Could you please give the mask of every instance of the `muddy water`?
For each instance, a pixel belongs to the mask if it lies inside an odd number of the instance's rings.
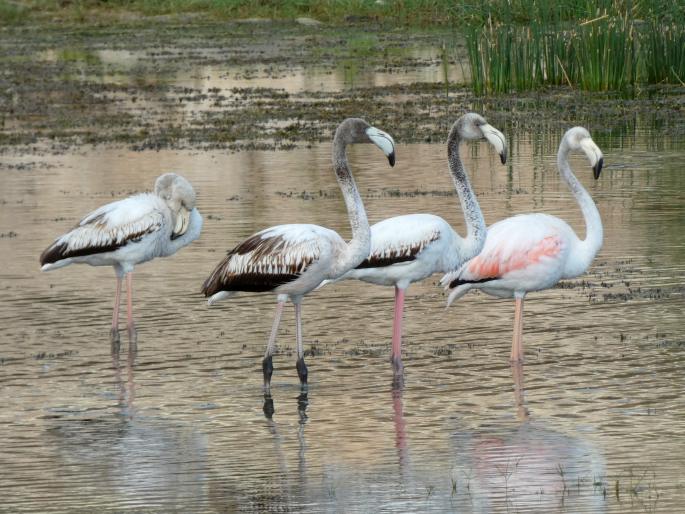
[[[448,54],[435,45],[420,44],[405,48],[395,48],[382,65],[365,62],[379,57],[367,51],[366,60],[355,54],[353,48],[350,55],[342,55],[325,65],[312,62],[294,65],[284,56],[278,61],[226,65],[226,47],[194,49],[180,48],[162,51],[158,48],[140,49],[122,49],[100,48],[69,50],[52,48],[35,53],[36,60],[55,64],[70,58],[80,71],[95,83],[133,85],[142,79],[154,82],[159,79],[159,70],[154,68],[164,63],[169,68],[163,82],[176,87],[198,89],[203,92],[212,89],[227,91],[243,88],[260,88],[280,90],[288,93],[319,92],[338,92],[343,90],[420,83],[444,83],[446,79],[453,85],[466,83],[469,78],[467,60],[460,47]],[[270,46],[260,51],[252,46],[255,61],[276,51],[276,47]],[[89,62],[92,66],[89,73],[84,73]],[[402,67],[392,63],[401,59]],[[301,41],[300,46],[308,43]]]
[[[0,379],[3,405],[0,415],[3,508],[9,511],[218,511],[245,510],[359,512],[457,511],[462,512],[677,512],[685,500],[685,445],[683,283],[685,264],[683,142],[658,133],[659,149],[653,147],[655,128],[647,126],[621,137],[595,134],[608,166],[597,183],[580,156],[571,162],[599,205],[605,227],[605,245],[589,273],[564,287],[531,295],[526,307],[524,342],[528,358],[522,370],[508,366],[513,304],[472,293],[446,312],[437,276],[409,288],[405,321],[405,387],[393,390],[389,361],[393,293],[390,289],[347,281],[308,296],[302,309],[310,378],[309,395],[300,394],[295,368],[293,311],[287,308],[280,333],[272,403],[263,402],[260,360],[275,304],[271,296],[245,295],[209,309],[199,294],[200,284],[229,247],[261,227],[283,222],[316,222],[350,236],[344,208],[329,166],[328,144],[282,152],[135,152],[107,147],[85,148],[59,156],[4,155],[0,201],[0,282]],[[39,272],[38,255],[51,240],[92,208],[135,191],[149,189],[159,172],[180,171],[195,184],[206,227],[200,239],[174,257],[140,266],[134,276],[135,308],[139,330],[138,351],[111,356],[108,333],[115,279],[110,269],[73,266],[46,275]],[[510,134],[511,159],[504,167],[486,145],[461,149],[488,222],[533,210],[561,215],[582,233],[582,216],[555,171],[555,149],[561,134]],[[375,147],[356,147],[349,154],[372,221],[405,212],[434,212],[464,231],[447,172],[443,145],[399,145],[397,166],[391,170]]]

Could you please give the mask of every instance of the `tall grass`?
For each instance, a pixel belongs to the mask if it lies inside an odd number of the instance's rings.
[[[664,82],[675,82],[685,85],[685,28],[684,24],[658,25],[652,21],[646,30],[646,36],[642,42],[645,68],[646,82],[652,84]]]
[[[468,29],[466,37],[467,47],[472,74],[472,88],[476,94],[501,93],[535,89],[545,85],[558,85],[570,82],[570,77],[576,77],[578,67],[575,61],[577,49],[573,44],[572,34],[568,31],[550,31],[538,24],[527,27],[493,25],[485,29],[473,28]]]
[[[15,25],[23,23],[28,19],[28,10],[20,4],[13,2],[8,2],[4,0],[0,0],[0,27],[2,24]]]
[[[581,28],[576,44],[576,62],[578,74],[577,80],[581,89],[589,91],[607,91],[632,92],[636,84],[638,67],[637,39],[634,27],[624,19],[619,19],[591,24]]]
[[[641,85],[667,82],[684,84],[685,78],[685,7],[667,10],[658,14],[654,12],[655,1],[638,3],[622,2],[605,9],[587,9],[583,11],[592,18],[561,22],[557,11],[553,9],[543,15],[549,23],[537,21],[527,25],[490,22],[484,25],[471,26],[466,31],[467,52],[472,73],[472,90],[479,95],[531,90],[549,85],[566,84],[574,88],[590,91],[614,91],[626,96],[634,96]],[[635,13],[642,13],[651,18],[647,21],[635,18]],[[511,0],[512,4],[525,3],[533,0]],[[663,22],[664,12],[668,19],[677,21]],[[538,2],[539,6],[546,4],[543,0]]]

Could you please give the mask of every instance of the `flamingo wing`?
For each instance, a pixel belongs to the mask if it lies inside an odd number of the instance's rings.
[[[371,227],[371,237],[372,245],[369,257],[360,263],[356,269],[388,267],[392,265],[415,260],[418,256],[427,246],[441,238],[440,221],[444,224],[443,219],[430,215],[415,214],[390,218],[382,221]]]
[[[131,242],[138,242],[143,238],[149,235],[160,231],[165,224],[164,204],[157,196],[149,194],[141,194],[105,205],[88,214],[72,230],[56,239],[41,255],[40,259],[41,265],[51,264],[64,259],[115,251]]]
[[[523,215],[507,219],[492,225],[489,229],[484,247],[480,254],[466,262],[461,268],[444,276],[441,283],[450,289],[466,284],[476,284],[509,279],[528,283],[561,273],[563,257],[566,253],[566,243],[556,219],[550,216]]]
[[[321,258],[326,237],[331,233],[339,238],[335,232],[313,225],[281,225],[264,230],[250,237],[231,250],[203,284],[202,292],[208,297],[222,291],[238,291],[261,292],[270,291],[280,286],[296,280]]]

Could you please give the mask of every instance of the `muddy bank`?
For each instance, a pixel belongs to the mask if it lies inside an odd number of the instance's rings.
[[[82,144],[113,144],[141,150],[158,148],[287,149],[309,142],[325,141],[341,118],[360,115],[391,131],[400,142],[442,142],[454,117],[471,108],[485,113],[491,121],[506,130],[561,130],[573,124],[586,124],[596,131],[632,133],[642,121],[669,131],[684,132],[683,111],[685,87],[644,91],[639,99],[625,99],[602,95],[581,93],[565,88],[489,99],[475,98],[466,86],[467,65],[460,36],[448,31],[416,32],[379,30],[374,25],[337,28],[270,22],[257,23],[197,22],[190,25],[167,23],[89,27],[32,26],[0,30],[0,68],[0,150],[61,152]],[[411,80],[413,72],[437,69],[431,80]],[[330,76],[339,76],[342,86],[331,85]],[[381,76],[382,80],[361,80],[368,75]]]

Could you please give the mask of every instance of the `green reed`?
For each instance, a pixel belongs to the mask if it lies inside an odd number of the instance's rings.
[[[467,50],[472,73],[472,88],[476,94],[499,93],[535,89],[546,84],[557,85],[565,82],[565,74],[575,69],[568,57],[573,54],[565,34],[561,32],[551,32],[537,25],[527,27],[493,26],[483,29],[472,28],[467,31]]]
[[[637,46],[638,42],[637,34],[632,24],[624,19],[613,19],[615,20],[602,21],[581,27],[573,41],[576,53],[577,75],[575,79],[581,89],[589,91],[617,91],[627,93],[631,92],[637,82],[638,60]]]
[[[682,23],[666,25],[661,25],[651,22],[645,30],[645,36],[642,41],[644,69],[646,83],[655,84],[664,82],[685,85],[685,27]]]
[[[466,32],[467,50],[472,73],[472,90],[479,95],[532,90],[546,86],[565,85],[587,91],[617,92],[625,96],[634,96],[641,85],[667,82],[684,84],[685,78],[685,23],[662,24],[654,20],[647,22],[637,22],[628,16],[621,17],[602,15],[597,18],[583,22],[545,25],[537,23],[528,25],[490,24],[468,28]]]

